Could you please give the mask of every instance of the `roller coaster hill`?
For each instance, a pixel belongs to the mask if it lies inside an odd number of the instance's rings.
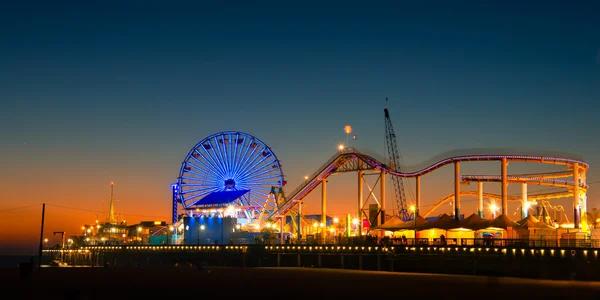
[[[254,136],[239,131],[227,131],[208,136],[193,147],[186,156],[180,169],[178,181],[172,185],[173,199],[172,219],[176,244],[250,244],[254,243],[297,244],[313,243],[324,244],[358,243],[367,239],[395,243],[431,244],[450,243],[469,245],[492,242],[497,243],[531,242],[542,243],[589,243],[595,221],[587,218],[586,194],[589,187],[586,182],[586,175],[589,165],[580,158],[569,154],[544,152],[543,155],[503,149],[472,149],[452,152],[437,158],[428,164],[409,172],[394,153],[395,143],[391,146],[390,162],[385,164],[381,158],[344,145],[317,170],[290,193],[284,193],[285,181],[279,160],[269,146]],[[358,189],[355,212],[349,213],[342,220],[327,216],[327,181],[330,176],[345,172],[356,172]],[[454,170],[454,193],[439,200],[426,211],[421,212],[421,178],[445,166],[452,166]],[[561,225],[548,214],[550,199],[572,198],[573,223]],[[556,165],[565,168],[561,171],[529,174],[507,174],[509,162]],[[500,175],[461,174],[461,164],[497,161]],[[316,216],[304,216],[302,210],[304,198],[321,186],[321,214]],[[461,197],[477,196],[477,211],[466,218],[461,210]],[[531,184],[564,188],[562,192],[529,195],[526,188]],[[416,186],[414,201],[409,207],[404,196],[403,181],[413,180]],[[393,214],[386,213],[386,184],[392,182],[395,194]],[[451,200],[454,214],[428,217],[437,207]],[[520,202],[521,218],[513,221],[508,215],[508,201]],[[483,192],[484,183],[500,183],[501,191],[499,195]],[[522,193],[517,197],[507,195],[508,184],[521,185]],[[483,215],[484,198],[495,217],[486,220]],[[477,182],[478,191],[462,191],[461,185]],[[371,187],[365,179],[366,174],[378,176],[375,185]],[[387,134],[395,139],[392,128]],[[386,110],[386,121],[390,117]]]

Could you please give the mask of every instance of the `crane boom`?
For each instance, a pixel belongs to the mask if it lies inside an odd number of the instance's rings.
[[[396,137],[387,107],[384,109],[385,117],[385,135],[387,148],[390,161],[389,167],[398,171],[401,171],[401,158],[397,146]],[[391,179],[395,194],[396,204],[398,214],[402,220],[408,220],[409,218],[404,188],[403,179],[396,176],[392,176]]]

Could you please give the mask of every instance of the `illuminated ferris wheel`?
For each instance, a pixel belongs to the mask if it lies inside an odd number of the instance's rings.
[[[268,146],[256,137],[242,132],[232,131],[215,133],[203,139],[190,150],[182,164],[179,174],[178,181],[179,201],[185,210],[203,209],[207,207],[232,206],[247,208],[242,211],[259,211],[268,216],[273,207],[268,207],[267,200],[272,187],[282,187],[285,183],[279,160]]]

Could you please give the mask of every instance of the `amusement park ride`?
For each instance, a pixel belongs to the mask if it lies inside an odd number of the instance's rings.
[[[265,227],[275,227],[277,222],[281,227],[280,232],[288,225],[289,231],[302,238],[302,200],[320,185],[322,189],[321,200],[321,222],[326,224],[326,189],[328,176],[342,172],[358,172],[357,215],[380,225],[386,220],[386,175],[390,175],[394,193],[395,214],[404,221],[428,215],[444,202],[452,201],[454,218],[460,218],[461,196],[476,196],[478,201],[478,215],[483,218],[483,198],[500,200],[500,215],[507,215],[507,201],[519,201],[525,218],[529,207],[535,201],[569,197],[573,199],[573,222],[575,228],[586,228],[585,219],[580,218],[586,212],[586,173],[589,165],[580,159],[558,155],[532,155],[528,153],[498,153],[470,152],[463,155],[453,155],[415,172],[403,172],[402,158],[399,153],[389,112],[387,106],[384,110],[385,122],[385,132],[389,163],[385,163],[348,145],[344,145],[314,173],[306,178],[296,189],[285,194],[283,188],[286,184],[280,162],[270,147],[259,139],[246,133],[235,131],[220,132],[207,137],[195,145],[186,156],[181,166],[177,182],[172,185],[173,199],[172,222],[174,227],[183,226],[182,216],[190,218],[215,218],[230,217],[236,221],[233,226],[249,231],[259,231]],[[447,165],[454,166],[454,193],[440,200],[427,211],[420,215],[421,197],[421,177]],[[549,164],[565,166],[566,170],[558,172],[531,174],[508,175],[507,170],[508,162],[519,162]],[[499,161],[500,175],[462,175],[460,169],[461,164],[468,162],[486,162]],[[558,193],[527,195],[527,184],[561,187],[567,190]],[[415,179],[415,204],[408,210],[403,180]],[[502,186],[500,195],[483,193],[483,182],[499,182]],[[508,183],[522,185],[522,196],[509,198],[507,191]],[[370,218],[367,214],[366,203],[372,197],[377,206],[377,218]],[[363,179],[366,174],[378,175],[379,193]],[[478,191],[461,191],[461,185],[478,182]],[[368,198],[363,198],[363,186],[368,188]],[[288,215],[292,221],[285,225]],[[179,215],[180,207],[184,213]]]

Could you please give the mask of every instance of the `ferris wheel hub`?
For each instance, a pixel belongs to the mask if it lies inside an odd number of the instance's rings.
[[[230,178],[231,179],[226,179],[225,182],[225,188],[228,189],[233,189],[235,186],[235,180]]]

